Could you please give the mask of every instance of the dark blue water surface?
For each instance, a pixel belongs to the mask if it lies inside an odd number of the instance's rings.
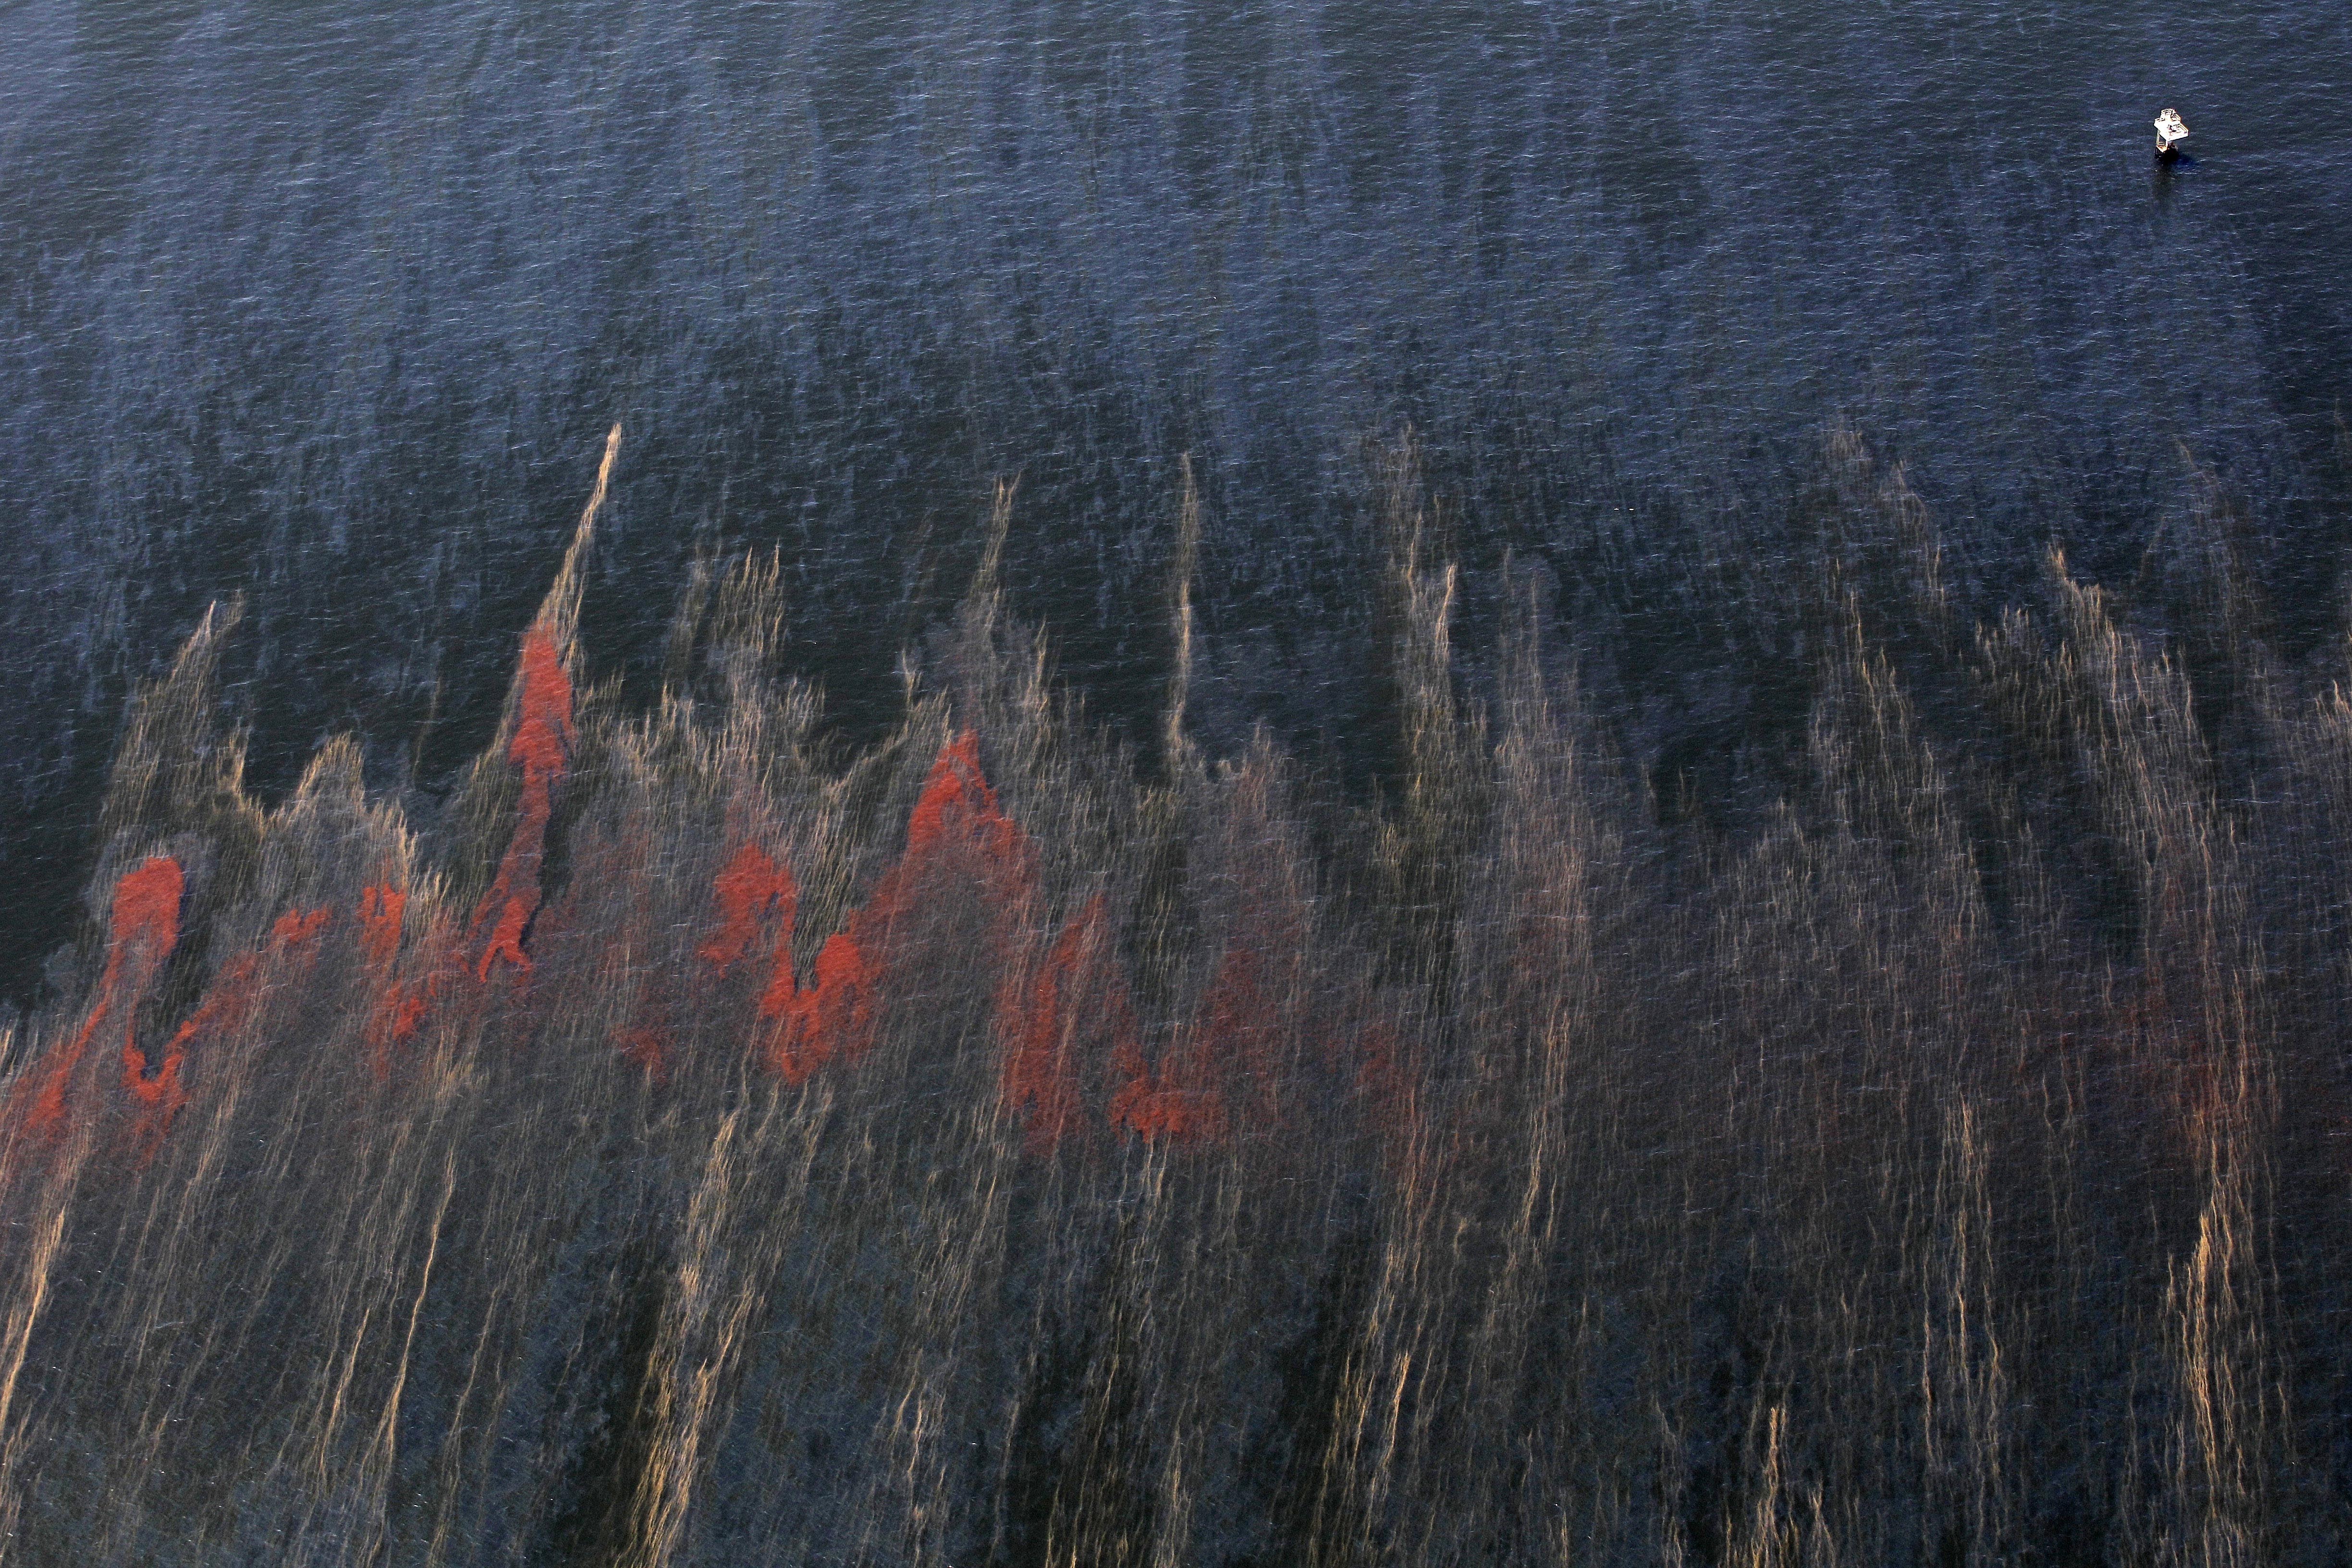
[[[1845,424],[1906,471],[1936,514],[1978,615],[2029,589],[2053,541],[2088,575],[2133,574],[2201,465],[2232,497],[2290,653],[2333,631],[2345,520],[2336,411],[2352,360],[2352,8],[2305,4],[74,4],[0,3],[0,540],[6,551],[0,988],[28,997],[89,863],[91,804],[131,683],[157,668],[215,597],[247,595],[236,666],[261,784],[278,790],[323,735],[363,730],[383,783],[430,793],[487,731],[521,625],[546,584],[613,419],[629,433],[585,623],[605,673],[645,673],[695,553],[780,548],[793,588],[793,666],[819,676],[852,729],[887,714],[898,651],[919,642],[970,580],[992,479],[1021,475],[1008,576],[1100,718],[1137,727],[1161,689],[1179,454],[1192,453],[1203,486],[1202,720],[1213,742],[1264,718],[1348,768],[1381,717],[1364,648],[1378,571],[1365,443],[1413,425],[1466,575],[1463,639],[1475,654],[1507,552],[1550,576],[1561,629],[1647,754],[1734,742],[1758,723],[1775,595],[1809,567],[1804,515],[1828,429]],[[2190,121],[2194,162],[2159,169],[2148,121],[2169,103]]]

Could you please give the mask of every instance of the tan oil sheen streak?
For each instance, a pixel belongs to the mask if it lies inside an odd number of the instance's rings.
[[[265,1538],[429,1563],[573,1547],[601,1561],[688,1561],[722,1503],[769,1558],[931,1562],[1033,1523],[1024,1551],[1068,1564],[1193,1563],[1220,1552],[1235,1508],[1259,1509],[1261,1550],[1332,1567],[1588,1550],[1630,1561],[1864,1562],[1901,1557],[1906,1518],[1973,1568],[2017,1551],[2038,1463],[2070,1362],[2102,1356],[2133,1410],[2113,1500],[2129,1549],[2152,1562],[2265,1561],[2286,1537],[2296,1419],[2275,1219],[2288,1177],[2336,1192],[2291,1017],[2259,915],[2292,844],[2236,799],[2197,724],[2191,670],[2054,562],[2046,605],[1968,637],[1949,620],[1951,560],[1916,496],[1842,442],[1833,476],[1857,563],[1895,584],[1904,637],[1883,637],[1887,601],[1821,586],[1822,679],[1781,796],[1737,834],[1672,838],[1673,784],[1632,767],[1543,640],[1535,585],[1514,580],[1508,653],[1484,690],[1457,669],[1454,638],[1481,584],[1438,549],[1444,510],[1395,453],[1382,480],[1405,774],[1378,805],[1324,798],[1272,742],[1140,776],[1056,695],[1041,647],[989,592],[918,671],[903,723],[867,752],[825,752],[814,694],[772,674],[783,582],[759,562],[725,575],[660,702],[640,713],[586,686],[574,711],[573,878],[549,884],[523,977],[457,981],[379,1074],[335,986],[369,999],[476,905],[516,813],[512,720],[478,774],[479,832],[413,842],[342,761],[303,812],[219,797],[219,773],[127,768],[125,784],[255,860],[215,953],[249,951],[285,912],[331,908],[314,971],[278,970],[251,1021],[187,1056],[193,1098],[147,1168],[58,1207],[17,1186],[50,1268],[18,1353],[11,1453],[100,1424],[123,1503],[89,1550],[119,1558],[171,1488],[258,1477],[203,1551]],[[2036,746],[2106,841],[2135,924],[2092,948],[2015,801],[1949,752],[1912,686],[1926,648]],[[882,952],[862,1041],[789,1083],[761,1058],[759,983],[856,927]],[[2279,738],[2284,805],[2318,823],[2352,808],[2343,702],[2247,655],[2251,711]],[[1217,1135],[1113,1117],[1126,1047],[1159,1092],[1223,1096]],[[619,1050],[653,975],[677,984],[665,1075]],[[362,944],[366,888],[407,890],[395,942]],[[788,953],[773,890],[788,863],[803,920]],[[205,706],[186,681],[149,703],[157,721]],[[1286,1422],[1286,1452],[1247,1447],[1250,1421]],[[1078,1131],[1033,1142],[1029,1117],[1053,1104]],[[280,1426],[225,1418],[249,1385]],[[1979,857],[2014,855],[1995,911]],[[98,1114],[75,1131],[100,1152],[121,1129]],[[288,1314],[253,1305],[253,1280],[283,1289]],[[1107,1026],[1116,974],[1132,1026]]]

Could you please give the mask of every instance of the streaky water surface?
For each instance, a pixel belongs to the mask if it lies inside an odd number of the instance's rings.
[[[0,0],[0,508],[13,701],[1,708],[0,1010],[0,1555],[29,1564],[813,1564],[1116,1568],[1552,1564],[2335,1565],[2352,1543],[2352,637],[2341,571],[2352,510],[2347,173],[2324,147],[2352,69],[2352,19],[2273,8],[1812,6],[46,5]],[[2149,119],[2183,111],[2195,158],[2156,163]]]

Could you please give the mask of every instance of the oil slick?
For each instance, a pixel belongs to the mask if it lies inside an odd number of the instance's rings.
[[[165,821],[121,808],[79,993],[32,1021],[0,1103],[0,1505],[16,1562],[1208,1563],[1553,1561],[1997,1563],[2076,1529],[2128,1561],[2321,1562],[2347,1537],[2330,1426],[2347,1244],[2339,861],[2312,847],[2352,843],[2352,670],[2291,675],[2230,618],[2191,668],[2053,554],[2040,603],[1982,627],[1954,626],[1931,517],[1845,434],[1830,470],[1873,598],[1823,596],[1822,675],[1780,799],[1733,837],[1688,837],[1544,647],[1529,585],[1507,584],[1508,654],[1482,683],[1453,663],[1460,573],[1429,555],[1412,448],[1383,459],[1404,773],[1386,805],[1327,795],[1268,739],[1215,761],[1186,732],[1180,680],[1155,770],[1090,729],[986,580],[889,735],[854,756],[818,746],[814,694],[764,665],[780,580],[746,562],[726,587],[741,603],[642,708],[583,680],[575,550],[524,637],[501,729],[436,821],[368,794],[347,742],[329,747],[293,797]],[[2196,683],[2227,662],[2262,722],[2264,814],[2199,723]],[[1971,760],[1914,688],[1969,693]],[[123,787],[155,773],[144,724],[117,763]]]
[[[108,928],[106,966],[84,1020],[69,1044],[36,1067],[36,1085],[23,1113],[26,1126],[36,1133],[55,1137],[66,1120],[68,1092],[93,1041],[109,1028],[121,1034],[127,1085],[145,1098],[178,1093],[177,1058],[167,1059],[164,1079],[151,1085],[144,1076],[145,1059],[134,1042],[134,1014],[179,938],[179,910],[185,881],[179,863],[170,856],[152,856],[121,876],[113,888]]]

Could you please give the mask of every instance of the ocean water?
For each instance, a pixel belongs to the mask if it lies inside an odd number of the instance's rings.
[[[2352,644],[2344,574],[2352,521],[2352,178],[2333,116],[2352,98],[2352,16],[2336,7],[1791,5],[0,5],[0,1550],[11,1563],[995,1564],[1006,1568],[1552,1563],[2337,1564],[2352,1541]],[[2149,121],[2184,113],[2192,156],[2159,163]]]
[[[1098,718],[1146,743],[1171,658],[1166,613],[1181,455],[1202,486],[1195,721],[1228,750],[1261,721],[1348,776],[1376,776],[1384,695],[1364,656],[1376,573],[1365,445],[1414,428],[1464,575],[1461,644],[1475,662],[1506,556],[1549,574],[1560,633],[1616,697],[1636,752],[1689,767],[1789,721],[1772,667],[1776,585],[1810,570],[1803,518],[1827,431],[1859,431],[1932,508],[1979,615],[2030,590],[2053,542],[2091,577],[2129,577],[2201,471],[2228,489],[2291,647],[2334,628],[2346,518],[2336,412],[2352,352],[2352,162],[2341,154],[2352,15],[2306,5],[917,5],[9,4],[0,9],[0,609],[14,698],[0,713],[0,987],[29,1003],[91,864],[94,799],[131,683],[157,671],[213,600],[246,596],[229,684],[267,795],[331,733],[364,735],[373,781],[431,799],[488,736],[506,671],[613,420],[630,433],[583,612],[597,670],[644,683],[696,553],[780,551],[792,607],[788,666],[823,679],[836,722],[863,734],[895,710],[901,651],[919,647],[970,582],[993,480],[1020,478],[1004,581]],[[2158,168],[2147,121],[2168,104],[2189,121],[2193,160]]]

